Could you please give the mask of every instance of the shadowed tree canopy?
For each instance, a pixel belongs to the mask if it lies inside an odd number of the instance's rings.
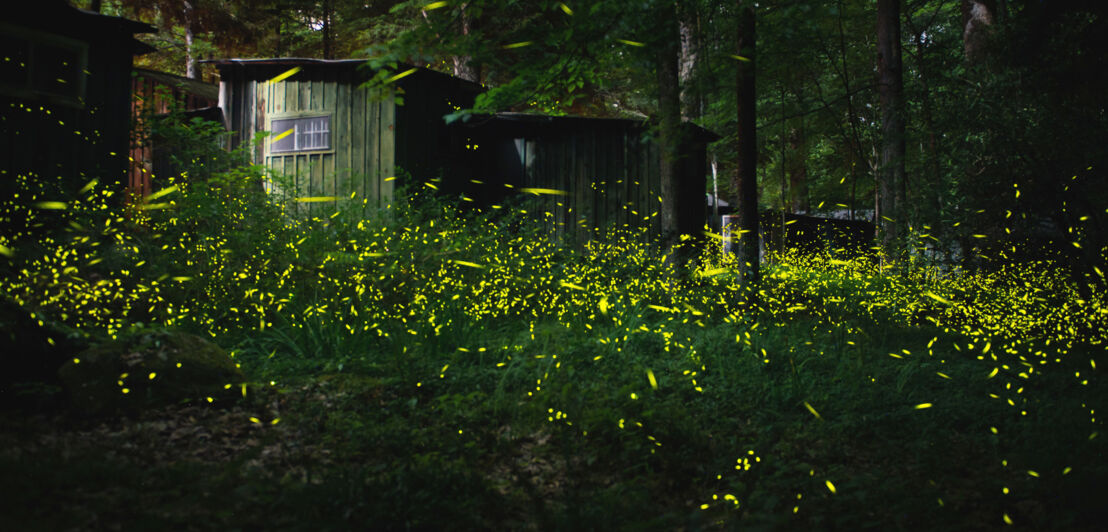
[[[377,67],[403,61],[478,80],[488,87],[471,111],[527,111],[657,119],[654,135],[672,145],[672,87],[677,86],[683,116],[725,136],[713,149],[718,175],[737,175],[741,160],[753,159],[758,209],[786,210],[877,221],[883,228],[884,246],[925,247],[936,257],[960,258],[966,266],[989,248],[1012,250],[1009,241],[1030,236],[1066,243],[1062,229],[1080,222],[1083,237],[1104,242],[1104,213],[1088,200],[1104,194],[1102,154],[1095,141],[1106,131],[1102,96],[1108,86],[1108,52],[1101,37],[1108,29],[1108,10],[1103,2],[1014,2],[1006,0],[946,0],[790,2],[771,1],[758,4],[758,60],[753,67],[755,150],[750,158],[740,146],[740,98],[735,75],[745,65],[735,60],[743,3],[722,0],[534,2],[509,0],[429,1],[280,0],[101,1],[100,10],[154,23],[162,32],[148,37],[160,51],[137,58],[142,66],[186,75],[198,57],[374,57]],[[718,180],[719,196],[738,199],[737,179]],[[1094,261],[1096,253],[1069,245],[1067,259]],[[83,8],[98,2],[75,0]]]

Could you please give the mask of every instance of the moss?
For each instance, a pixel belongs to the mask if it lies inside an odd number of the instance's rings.
[[[233,398],[243,380],[242,374],[228,354],[218,346],[198,336],[171,330],[145,330],[95,345],[64,364],[59,371],[59,377],[75,407],[88,414],[126,413],[175,403]]]

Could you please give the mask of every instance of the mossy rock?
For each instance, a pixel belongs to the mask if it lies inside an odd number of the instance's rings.
[[[91,347],[65,363],[58,372],[63,386],[76,408],[88,414],[133,413],[143,409],[193,401],[233,399],[244,377],[228,354],[218,346],[198,336],[176,331],[156,329],[131,333]]]
[[[78,334],[31,312],[8,297],[0,297],[0,345],[5,346],[0,349],[0,406],[16,408],[53,406],[58,384],[57,372],[63,362],[88,347],[88,342]]]

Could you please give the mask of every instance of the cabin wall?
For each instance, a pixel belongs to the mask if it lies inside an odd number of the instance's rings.
[[[225,67],[221,69],[221,99],[233,137],[233,147],[251,142],[255,134],[271,128],[273,119],[326,115],[330,117],[330,147],[325,149],[288,153],[273,153],[270,139],[252,149],[254,162],[268,167],[272,180],[267,190],[297,198],[331,196],[347,199],[353,194],[371,208],[384,207],[392,198],[392,181],[387,179],[395,175],[395,107],[391,98],[376,102],[360,85],[364,79],[354,68],[305,66],[295,75],[273,84],[267,81],[292,67],[268,65],[264,67]],[[308,202],[300,205],[308,216],[328,216],[334,209],[334,202]],[[280,132],[272,132],[271,139]]]
[[[60,190],[75,191],[95,177],[106,185],[125,184],[128,152],[130,89],[128,82],[132,62],[131,34],[122,34],[115,39],[103,34],[96,39],[77,33],[66,36],[31,28],[21,28],[15,35],[26,35],[48,42],[73,43],[86,51],[82,79],[67,79],[67,83],[84,84],[80,100],[64,101],[42,95],[0,90],[0,175],[0,189],[6,197],[15,190],[14,181],[20,176]],[[47,66],[31,63],[29,68],[34,69]],[[69,28],[57,28],[61,33]]]
[[[397,183],[406,178],[412,179],[415,185],[434,180],[438,182],[438,187],[457,188],[456,184],[468,182],[477,175],[470,152],[473,143],[462,128],[448,126],[444,120],[445,116],[460,109],[472,107],[475,95],[474,91],[461,86],[458,79],[440,73],[421,71],[401,80],[399,84],[403,91],[402,104],[395,106],[395,123],[396,140],[395,165],[401,175]]]
[[[639,133],[625,124],[617,123],[610,125],[585,125],[554,135],[533,137],[516,140],[526,167],[520,187],[563,191],[564,195],[522,193],[523,198],[533,198],[540,215],[546,219],[557,238],[578,241],[586,241],[591,233],[612,228],[632,229],[646,227],[650,236],[658,236],[661,221],[654,214],[660,187],[660,175],[657,170],[657,148],[651,143],[644,142]]]
[[[645,237],[650,240],[660,235],[660,205],[661,185],[658,147],[644,126],[632,121],[576,118],[522,119],[505,118],[469,127],[481,148],[472,156],[480,162],[481,184],[468,184],[464,193],[477,203],[486,204],[521,201],[524,209],[547,221],[553,234],[560,240],[579,243],[589,240],[594,234],[612,229],[646,229]],[[704,142],[691,140],[682,147],[682,179],[677,199],[679,232],[699,236],[705,223],[704,196],[706,167]],[[558,193],[529,193],[520,189],[544,189]]]
[[[248,142],[255,132],[266,130],[276,117],[327,113],[331,118],[331,147],[317,152],[286,154],[272,153],[270,146],[255,148],[255,161],[266,164],[274,176],[285,176],[284,190],[272,190],[298,197],[325,196],[349,197],[352,192],[379,208],[387,204],[405,178],[416,188],[429,181],[445,197],[471,199],[474,206],[515,205],[547,219],[557,238],[583,242],[612,227],[633,229],[646,227],[648,239],[660,235],[660,173],[658,149],[644,125],[631,120],[533,117],[476,117],[469,123],[445,124],[443,116],[472,106],[475,90],[444,74],[421,70],[397,81],[403,100],[374,101],[361,85],[366,76],[353,65],[305,64],[297,74],[276,83],[266,82],[293,67],[287,63],[246,65],[235,63],[221,65],[221,102],[237,144]],[[699,234],[704,224],[705,142],[699,139],[685,145],[678,224],[683,233]],[[315,217],[331,213],[332,203],[306,203],[304,209]],[[558,194],[520,194],[522,188],[557,190]]]

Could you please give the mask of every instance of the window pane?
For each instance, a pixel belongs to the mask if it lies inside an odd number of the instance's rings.
[[[295,134],[290,132],[282,138],[273,142],[272,141],[295,127],[295,120],[287,119],[283,120],[273,120],[271,124],[271,139],[270,152],[284,152],[295,151]]]
[[[329,149],[330,145],[329,140],[330,140],[328,132],[330,131],[330,116],[325,116],[323,117],[319,117],[319,129],[320,133],[319,149]]]
[[[311,117],[273,120],[271,124],[272,133],[275,137],[287,129],[295,129],[295,132],[271,145],[270,152],[282,152],[325,150],[330,148],[329,122],[330,116],[322,117]]]

